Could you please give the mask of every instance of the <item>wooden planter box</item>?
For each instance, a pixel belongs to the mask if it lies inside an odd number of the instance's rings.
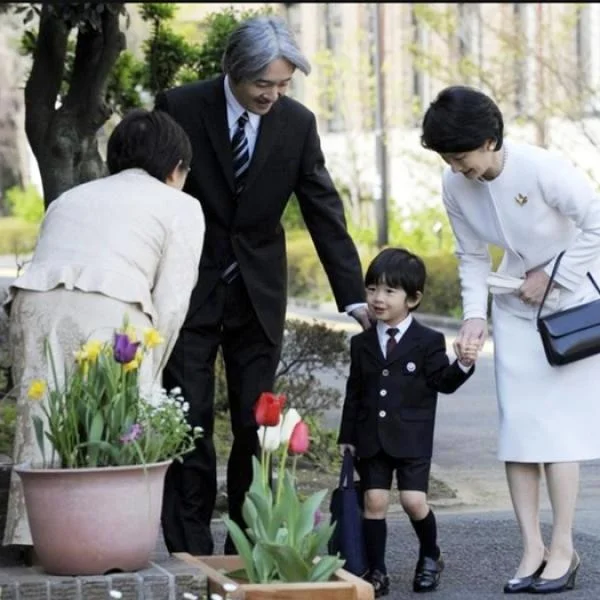
[[[240,583],[228,577],[225,573],[243,568],[243,563],[239,556],[234,555],[200,556],[195,556],[185,553],[179,553],[174,555],[188,564],[199,569],[207,576],[207,597],[214,593],[220,594],[224,598],[232,600],[368,600],[374,600],[374,592],[372,585],[341,568],[335,572],[332,580],[327,582],[287,583],[254,584]],[[236,585],[237,589],[227,595],[223,587],[227,583]]]

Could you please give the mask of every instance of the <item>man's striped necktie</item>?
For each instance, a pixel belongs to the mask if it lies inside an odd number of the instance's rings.
[[[238,194],[242,191],[250,161],[250,156],[247,138],[245,132],[245,126],[249,118],[247,112],[244,112],[239,118],[237,122],[237,128],[234,133],[232,140],[233,160],[233,165],[236,193]]]

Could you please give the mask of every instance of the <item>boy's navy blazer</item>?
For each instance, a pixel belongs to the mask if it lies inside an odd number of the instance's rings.
[[[354,444],[358,458],[372,457],[380,450],[395,458],[431,457],[438,392],[451,394],[474,373],[474,366],[467,372],[462,371],[457,362],[449,364],[444,335],[419,323],[413,318],[412,322],[388,358],[383,356],[375,326],[353,337],[351,341],[351,360],[338,443]]]

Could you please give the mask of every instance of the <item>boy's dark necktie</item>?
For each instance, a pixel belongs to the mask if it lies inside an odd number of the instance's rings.
[[[389,337],[387,341],[386,348],[386,357],[388,357],[396,346],[397,345],[396,336],[400,330],[397,328],[388,328],[386,332]]]
[[[231,142],[233,154],[233,168],[235,183],[235,189],[237,195],[242,191],[247,173],[248,168],[250,161],[250,156],[247,137],[245,131],[245,126],[249,118],[247,112],[244,112],[239,118],[237,122],[237,128],[235,131]]]

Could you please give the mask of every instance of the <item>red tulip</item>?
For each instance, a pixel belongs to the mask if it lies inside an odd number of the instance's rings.
[[[255,418],[257,425],[261,426],[270,427],[278,425],[280,421],[282,410],[286,400],[285,394],[275,394],[271,392],[262,392],[255,405],[254,410]]]
[[[294,454],[303,454],[309,449],[309,427],[304,421],[300,421],[295,426],[290,437],[289,444],[289,451]]]

